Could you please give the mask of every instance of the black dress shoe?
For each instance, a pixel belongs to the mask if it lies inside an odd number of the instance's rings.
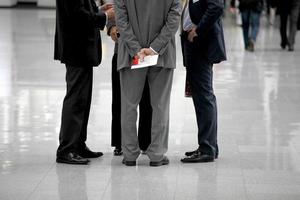
[[[126,165],[127,166],[136,166],[136,161],[126,161],[125,158],[122,160],[122,164]]]
[[[191,151],[185,152],[186,157],[187,156],[193,156],[191,155],[195,154],[199,152],[199,148],[193,151]]]
[[[146,155],[146,153],[147,155],[146,150],[141,150],[141,154],[144,155]]]
[[[161,161],[152,161],[150,162],[150,166],[155,167],[161,166],[164,165],[168,165],[169,164],[169,160],[165,155]]]
[[[199,152],[200,153],[193,154],[192,156],[188,156],[182,159],[181,158],[181,162],[186,163],[198,163],[209,162],[213,162],[215,158],[215,156],[210,155]]]
[[[289,45],[288,50],[289,51],[294,51],[294,46],[293,45]]]
[[[121,148],[115,148],[114,151],[114,155],[117,156],[121,156],[123,153]]]
[[[286,42],[281,42],[280,46],[281,46],[282,49],[285,49],[287,44]]]
[[[248,46],[247,46],[246,50],[252,52],[254,52],[254,41],[253,40],[249,40]]]
[[[89,160],[85,158],[83,158],[79,155],[78,154],[73,152],[70,152],[62,156],[57,156],[56,161],[57,163],[74,164],[79,164],[84,165],[88,164]]]
[[[193,151],[185,152],[185,155],[189,157],[195,154],[196,154],[200,153],[199,148]],[[218,159],[218,152],[215,156],[215,159]]]
[[[79,155],[84,158],[97,158],[103,156],[103,153],[101,152],[95,152],[91,151],[87,146],[85,148],[80,151],[79,150]]]

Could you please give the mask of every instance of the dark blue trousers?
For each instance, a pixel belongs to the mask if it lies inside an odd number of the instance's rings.
[[[218,155],[217,132],[217,104],[216,99],[213,88],[213,64],[209,62],[204,56],[203,52],[196,50],[191,43],[186,40],[183,44],[184,52],[184,56],[187,73],[187,77],[191,85],[192,97],[195,109],[198,128],[198,138],[199,150],[204,153],[215,156]]]

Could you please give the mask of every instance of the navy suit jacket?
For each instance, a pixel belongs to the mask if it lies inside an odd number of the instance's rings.
[[[94,1],[95,0],[56,0],[56,20],[55,43],[54,59],[59,60],[63,63],[76,67],[91,67],[100,65],[102,55],[100,29],[104,29],[106,22],[106,17],[105,13],[99,11]]]
[[[224,38],[222,24],[222,17],[224,6],[224,0],[199,0],[197,1],[193,0],[189,0],[189,10],[191,19],[193,23],[197,25],[196,30],[198,37],[194,38],[193,46],[194,46],[196,51],[198,51],[206,57],[210,63],[218,63],[222,61],[226,60],[226,54]]]

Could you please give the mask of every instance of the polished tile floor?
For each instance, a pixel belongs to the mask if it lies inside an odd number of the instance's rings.
[[[55,163],[55,153],[58,142],[62,101],[65,93],[65,68],[53,59],[53,39],[55,14],[54,10],[18,9],[0,9],[0,200],[7,200],[92,200],[96,199],[133,200],[162,200],[166,199],[179,200],[197,200],[201,199],[216,200],[300,200],[300,36],[298,36],[294,52],[289,52],[279,49],[280,38],[277,29],[265,25],[264,20],[254,53],[245,52],[243,48],[241,28],[234,25],[232,18],[228,14],[225,20],[225,34],[229,60],[215,67],[215,91],[218,98],[219,114],[219,129],[220,157],[215,163],[199,164],[183,164],[179,161],[185,151],[193,149],[197,146],[195,115],[191,99],[184,98],[185,70],[182,66],[182,58],[178,44],[178,55],[171,100],[171,112],[169,150],[167,154],[171,161],[170,165],[157,168],[149,168],[148,157],[142,156],[138,159],[138,167],[126,167],[121,164],[121,157],[114,157],[110,146],[111,94],[110,66],[114,43],[102,32],[104,55],[103,62],[100,67],[94,70],[94,90],[89,127],[88,144],[92,149],[105,152],[103,158],[93,160],[89,166],[74,166]]]

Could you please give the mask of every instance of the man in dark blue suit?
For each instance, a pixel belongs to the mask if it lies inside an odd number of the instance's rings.
[[[199,146],[197,150],[184,153],[187,156],[180,160],[185,163],[204,162],[212,162],[218,157],[217,130],[217,104],[213,89],[213,64],[226,60],[226,54],[221,17],[222,17],[224,5],[224,0],[187,0],[187,1],[182,14],[182,30],[181,39],[184,62],[187,72],[187,78],[191,86],[192,96],[196,113],[198,129],[198,142]]]

